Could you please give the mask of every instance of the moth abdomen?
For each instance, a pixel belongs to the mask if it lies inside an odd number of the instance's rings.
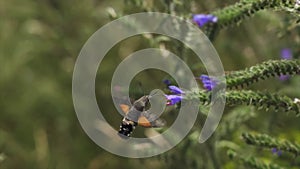
[[[121,126],[120,124],[120,128],[118,132],[118,134],[123,138],[127,138],[125,139],[129,138],[132,132],[135,128],[137,126],[137,122],[132,121],[126,118],[125,117],[122,121]]]

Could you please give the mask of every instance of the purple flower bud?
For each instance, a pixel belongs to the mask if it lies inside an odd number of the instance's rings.
[[[280,150],[278,150],[277,155],[280,156],[282,155],[282,151]]]
[[[183,97],[184,96],[176,95],[165,95],[168,101],[167,100],[167,105],[173,105],[181,101]]]
[[[285,48],[281,50],[281,58],[284,59],[291,60],[293,58],[291,49],[287,48]]]
[[[285,48],[281,50],[281,57],[282,59],[291,60],[293,58],[291,49],[287,48]],[[279,78],[279,80],[284,81],[288,80],[290,77],[289,75],[281,75]]]
[[[278,156],[282,155],[282,151],[277,149],[278,148],[272,148],[271,150],[274,155],[278,155]]]
[[[164,79],[163,82],[165,84],[168,86],[172,83],[171,82],[169,79]]]
[[[207,75],[201,75],[200,78],[202,80],[210,80],[209,76]]]
[[[209,22],[213,22],[216,23],[218,19],[216,16],[209,14],[195,14],[194,16],[193,14],[193,18],[192,20],[200,27],[204,26],[205,24]]]
[[[204,88],[205,88],[209,91],[211,91],[217,84],[217,80],[209,77],[210,76],[205,75],[201,75],[200,78],[202,81]]]
[[[183,91],[179,88],[176,86],[168,86],[168,87],[173,94],[182,94],[185,92]]]
[[[290,77],[289,75],[281,75],[279,78],[279,80],[284,81],[288,80]]]

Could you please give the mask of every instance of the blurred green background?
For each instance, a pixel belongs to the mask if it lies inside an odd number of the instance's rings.
[[[7,169],[27,168],[34,169],[61,169],[136,168],[167,168],[171,166],[179,168],[184,162],[179,160],[169,161],[155,157],[144,159],[129,159],[113,155],[105,151],[92,142],[83,131],[77,119],[72,102],[72,72],[77,57],[83,45],[93,33],[111,20],[106,9],[111,7],[119,14],[129,14],[146,10],[129,5],[122,1],[96,0],[22,0],[0,0],[0,87],[1,91],[0,98],[0,168]],[[278,59],[282,48],[289,47],[295,52],[299,43],[299,32],[297,28],[292,30],[287,29],[290,16],[282,12],[263,11],[239,25],[222,30],[218,35],[213,43],[223,63],[225,70],[237,70],[245,68],[269,59]],[[114,69],[123,58],[134,51],[151,46],[143,37],[135,37],[122,42],[111,50],[101,65],[101,69],[96,84],[96,94],[102,111],[109,112],[106,116],[117,129],[121,119],[120,115],[116,114],[109,93],[109,81]],[[282,83],[275,79],[271,79],[252,86],[251,88],[275,91],[292,96],[299,97],[300,92],[295,90],[300,79]],[[191,8],[186,9],[185,13],[207,13],[213,10],[237,2],[232,0],[224,2],[220,0],[206,1],[185,1],[191,4]],[[147,93],[153,88],[164,88],[162,81],[165,74],[152,70],[139,75],[137,82],[133,86],[141,82]],[[282,115],[281,126],[275,124],[275,129],[288,138],[294,139],[298,137],[296,119]],[[252,129],[260,130],[260,126],[272,116],[270,112],[261,115],[247,124]],[[166,153],[175,154],[182,160],[191,156],[202,156],[196,151],[190,154],[183,154],[175,148]],[[144,7],[161,6],[163,1],[145,0]],[[203,71],[202,67],[195,66],[190,59],[190,65],[194,67],[195,76],[199,76]],[[228,168],[238,168],[231,162]],[[220,154],[219,159],[225,159],[226,155]]]

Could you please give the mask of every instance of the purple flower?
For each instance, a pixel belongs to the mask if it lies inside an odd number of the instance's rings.
[[[278,155],[278,156],[282,155],[282,151],[277,149],[278,148],[272,148],[271,150],[274,155]]]
[[[183,91],[179,88],[176,86],[168,86],[169,90],[174,94],[184,94],[184,91]]]
[[[204,86],[204,88],[205,88],[209,91],[211,91],[217,84],[217,80],[209,77],[210,76],[205,75],[201,75],[200,78],[201,79]]]
[[[279,80],[284,81],[288,80],[290,77],[289,75],[281,75],[279,78]]]
[[[282,59],[291,60],[293,58],[291,49],[287,48],[285,48],[281,50],[281,57]],[[288,75],[282,75],[278,78],[282,81],[285,81],[289,79],[290,76]]]
[[[281,50],[281,58],[284,59],[291,60],[293,58],[291,49],[287,48],[285,48]]]
[[[176,95],[165,95],[168,101],[167,100],[167,105],[173,105],[181,101],[183,97],[184,96]]]
[[[164,79],[163,82],[165,84],[168,86],[172,83],[171,82],[169,79]]]
[[[193,18],[192,20],[200,27],[204,26],[207,23],[212,22],[216,23],[218,19],[216,16],[209,14],[196,14],[192,16],[194,17]]]

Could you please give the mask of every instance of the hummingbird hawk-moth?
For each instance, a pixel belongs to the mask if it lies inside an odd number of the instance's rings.
[[[135,101],[131,107],[125,104],[121,104],[119,105],[122,110],[125,114],[125,115],[121,123],[118,133],[122,138],[129,138],[136,126],[140,126],[149,128],[152,127],[162,127],[165,125],[165,121],[161,119],[156,117],[156,115],[146,110],[146,107],[149,103],[149,95],[147,95],[142,97]]]

